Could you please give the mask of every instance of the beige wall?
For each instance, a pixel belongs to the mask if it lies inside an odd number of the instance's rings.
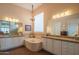
[[[7,16],[7,17],[16,18],[20,20],[21,23],[22,21],[24,28],[25,26],[25,24],[31,24],[30,18],[31,14],[30,11],[29,11],[25,9],[12,4],[0,4],[0,19],[1,19]],[[28,32],[27,30],[26,34]],[[24,33],[25,33],[25,32],[24,31]]]
[[[73,14],[79,13],[79,4],[57,4],[53,3],[55,4],[51,3],[53,4],[44,4],[37,9],[35,11],[34,15],[35,15],[41,12],[44,12],[44,33],[46,33],[47,25],[49,25],[51,21],[52,19],[53,21],[52,16],[58,13],[64,12],[66,10],[70,10],[74,13]]]
[[[79,13],[79,5],[78,7],[79,4],[57,4],[53,3],[55,4],[44,4],[40,6],[34,11],[34,15],[35,15],[41,12],[44,12],[44,32],[43,33],[45,34],[47,30],[46,31],[48,24],[49,24],[52,19],[53,21],[52,16],[52,15],[63,12],[63,11],[68,10],[72,10],[73,13]],[[0,4],[0,19],[3,17],[7,16],[10,17],[19,19],[22,23],[23,21],[23,25],[28,24],[32,24],[32,22],[30,20],[31,12],[23,8],[16,6],[12,4]],[[25,32],[25,33],[29,33],[27,32],[29,31]],[[38,32],[38,34],[39,34],[39,33]]]

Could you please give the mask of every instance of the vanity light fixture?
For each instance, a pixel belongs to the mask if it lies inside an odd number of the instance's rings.
[[[59,14],[53,15],[52,18],[54,19],[61,18],[62,17],[71,15],[71,11],[68,10]]]
[[[4,20],[6,21],[15,22],[19,22],[19,20],[17,19],[12,18],[8,17],[5,17]]]

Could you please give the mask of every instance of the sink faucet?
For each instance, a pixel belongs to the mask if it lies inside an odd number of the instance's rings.
[[[74,38],[77,40],[79,39],[79,35],[77,34],[76,33]]]

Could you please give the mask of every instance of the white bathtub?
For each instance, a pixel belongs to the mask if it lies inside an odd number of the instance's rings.
[[[37,38],[29,38],[25,40],[25,44],[26,48],[27,48],[32,51],[40,51],[42,48],[42,40]]]

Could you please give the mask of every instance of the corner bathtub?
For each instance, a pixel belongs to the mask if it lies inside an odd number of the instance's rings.
[[[42,40],[37,38],[29,38],[25,40],[25,44],[26,48],[27,48],[31,51],[40,51],[42,48]]]

